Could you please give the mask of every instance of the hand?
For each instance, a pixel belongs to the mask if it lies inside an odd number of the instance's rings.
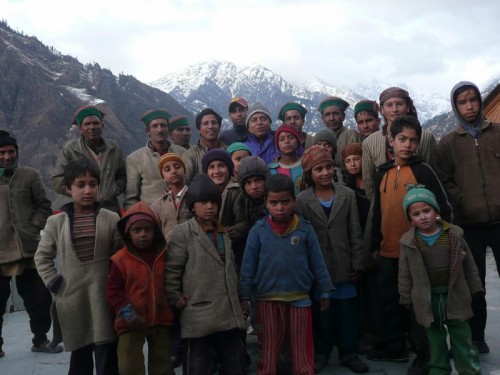
[[[144,328],[145,324],[145,319],[138,314],[134,311],[133,311],[130,317],[126,320],[128,327],[132,330],[136,330]]]
[[[250,313],[251,304],[249,300],[244,300],[240,301],[240,306],[243,314],[245,318],[246,319],[247,319]]]
[[[178,299],[175,304],[175,307],[179,309],[183,309],[187,304],[187,303],[191,297],[190,296],[186,294],[182,294]]]
[[[62,285],[63,279],[62,275],[58,274],[52,281],[47,284],[47,288],[54,294],[57,294],[59,291]]]
[[[377,251],[373,251],[371,254],[372,258],[375,260],[377,260],[379,253],[380,250],[375,250]]]
[[[320,299],[320,311],[325,311],[329,309],[330,305],[330,299],[326,298],[322,299]]]
[[[228,226],[224,228],[225,232],[229,235],[230,239],[233,240],[236,238],[237,234],[233,227],[230,227]]]
[[[350,274],[349,277],[350,275],[350,280],[354,282],[358,282],[360,278],[359,273],[358,271],[354,270],[353,271],[352,270]]]
[[[412,310],[412,304],[404,304],[404,307],[408,310]]]

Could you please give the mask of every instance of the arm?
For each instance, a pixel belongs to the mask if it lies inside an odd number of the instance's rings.
[[[188,149],[185,153],[183,153],[181,157],[185,165],[186,169],[185,180],[187,185],[190,185],[189,184],[196,173],[194,156],[192,150],[194,149],[190,148],[192,149]]]
[[[318,292],[321,294],[328,293],[335,290],[333,285],[321,251],[319,243],[316,235],[313,228],[310,224],[307,224],[309,228],[307,232],[306,243],[306,247],[308,254],[309,267],[311,271],[314,275],[315,282],[317,286]]]
[[[400,304],[407,305],[412,305],[411,296],[411,290],[413,286],[409,264],[407,256],[407,252],[405,246],[401,244],[399,263],[398,284],[398,288],[400,296]]]
[[[376,166],[367,143],[363,141],[362,146],[362,174],[365,190],[366,195],[369,200],[373,200],[374,196],[374,180],[376,173]]]
[[[459,207],[461,200],[462,202],[463,195],[462,191],[456,183],[454,179],[455,169],[452,159],[452,150],[448,147],[449,143],[446,139],[442,139],[438,145],[437,151],[439,163],[436,163],[436,172],[439,178],[443,185],[446,192],[454,207]]]
[[[125,280],[122,274],[119,269],[113,261],[111,261],[105,289],[106,297],[109,303],[115,312],[116,316],[118,316],[121,309],[129,303],[124,290],[125,284]]]
[[[56,165],[51,175],[51,182],[53,190],[58,194],[69,196],[66,189],[64,182],[64,167],[69,163],[69,158],[66,152],[68,146],[65,146],[59,154],[57,158]]]
[[[38,229],[40,230],[44,228],[48,218],[52,214],[51,203],[47,197],[46,192],[38,172],[36,172],[36,177],[31,180],[31,195],[33,203],[33,215],[31,219],[31,223]]]
[[[255,276],[258,266],[260,250],[262,245],[261,243],[259,234],[260,224],[256,224],[250,231],[248,236],[243,258],[240,272],[239,293],[240,300],[250,300]]]
[[[57,254],[57,248],[56,241],[57,231],[55,227],[55,222],[49,219],[44,229],[37,249],[35,253],[34,258],[37,270],[45,285],[49,286],[62,276],[58,274],[55,263],[55,259]]]
[[[125,160],[123,154],[123,152],[116,145],[115,149],[117,153],[118,163],[118,167],[115,175],[115,179],[116,189],[115,196],[117,196],[123,193],[124,193],[127,182],[126,168],[125,164]]]
[[[354,271],[359,271],[364,269],[365,265],[365,261],[366,257],[365,252],[363,245],[363,236],[360,224],[358,209],[356,201],[355,193],[353,191],[349,191],[350,204],[349,211],[349,215],[347,223],[348,225],[348,232],[351,249],[352,259],[351,257],[352,266]]]
[[[380,245],[383,239],[381,231],[381,203],[380,190],[378,187],[380,184],[381,178],[378,178],[378,175],[377,175],[375,187],[376,185],[377,187],[374,192],[373,203],[372,221],[371,232],[371,249],[372,253],[376,251],[380,250]]]
[[[461,242],[461,248],[466,252],[465,256],[463,260],[463,266],[465,278],[469,287],[469,289],[472,295],[479,294],[484,294],[485,291],[482,285],[478,270],[469,247],[465,240],[462,237]]]
[[[247,236],[250,229],[245,217],[244,202],[244,194],[238,190],[239,193],[236,198],[232,204],[232,210],[235,224],[228,229],[232,234],[228,232],[230,236],[231,240],[236,241],[243,240]]]
[[[126,164],[126,185],[124,203],[124,208],[127,209],[134,204],[140,201],[141,187],[141,176],[138,169],[138,163],[133,158],[133,153],[126,158],[125,166]]]
[[[183,231],[183,227],[177,225],[171,232],[171,238],[169,244],[169,248],[166,254],[165,261],[165,286],[168,300],[170,305],[176,305],[179,300],[184,300],[182,281],[188,257],[188,249],[187,247],[189,243],[188,238],[185,237]]]
[[[437,156],[437,142],[434,136],[431,132],[424,130],[422,132],[422,136],[419,147],[417,153],[422,159],[425,163],[429,164],[434,170],[436,166]]]

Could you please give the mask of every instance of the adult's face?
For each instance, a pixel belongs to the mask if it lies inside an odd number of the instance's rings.
[[[15,164],[17,156],[17,154],[15,146],[11,145],[5,145],[7,146],[0,147],[0,167],[3,168],[7,168],[11,167]]]
[[[200,125],[199,132],[201,138],[206,141],[213,142],[218,139],[220,129],[220,125],[214,115],[209,114],[202,117]]]
[[[149,122],[146,132],[148,135],[151,143],[156,144],[163,144],[167,141],[168,137],[168,124],[166,119],[163,118],[154,119]]]
[[[284,121],[283,123],[290,126],[300,134],[302,133],[302,131],[305,121],[302,117],[299,111],[295,110],[290,110],[285,112],[284,117]]]
[[[102,131],[104,126],[100,118],[94,115],[89,115],[83,119],[80,128],[81,133],[87,142],[92,143],[100,143],[101,139]]]
[[[376,116],[371,113],[364,111],[360,111],[356,117],[356,122],[358,130],[362,137],[366,137],[375,132],[379,129],[380,121],[380,117]]]
[[[183,147],[189,146],[190,139],[191,135],[191,130],[189,126],[182,126],[175,129],[170,132],[170,137],[172,141],[173,144],[179,145]]]
[[[477,118],[480,112],[480,100],[478,95],[476,91],[472,88],[471,88],[461,93],[456,97],[455,102],[456,107],[459,113],[464,120],[472,124]]]
[[[271,123],[270,119],[265,113],[257,112],[251,116],[248,122],[248,129],[249,133],[253,135],[257,138],[264,138],[269,132],[271,128]]]
[[[247,112],[247,108],[244,107],[238,104],[237,105],[233,105],[233,106],[229,112],[229,115],[232,122],[234,126],[240,127],[244,127],[245,125],[245,120]]]
[[[335,106],[329,106],[324,109],[322,115],[322,119],[326,127],[330,129],[335,131],[341,128],[345,119],[345,114],[339,107]]]

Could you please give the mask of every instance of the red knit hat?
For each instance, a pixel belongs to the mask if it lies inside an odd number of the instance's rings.
[[[320,163],[327,161],[333,163],[332,157],[328,151],[323,147],[319,145],[313,145],[305,150],[302,156],[301,160],[303,171],[306,172],[310,171],[314,166]]]
[[[279,137],[282,132],[290,133],[291,134],[297,139],[298,143],[298,145],[300,145],[302,141],[300,136],[298,132],[292,127],[288,125],[282,125],[276,130],[275,135],[275,144],[278,149],[279,149],[278,143]]]

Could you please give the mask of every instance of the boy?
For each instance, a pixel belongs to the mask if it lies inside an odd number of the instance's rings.
[[[355,104],[354,109],[354,118],[356,122],[358,130],[361,136],[362,140],[366,139],[370,135],[375,132],[379,130],[379,128],[381,121],[378,115],[379,113],[379,107],[376,101],[368,100],[362,100]]]
[[[118,374],[116,350],[116,336],[114,331],[112,314],[105,296],[105,288],[110,256],[123,245],[116,227],[119,218],[118,214],[100,207],[97,202],[100,178],[99,169],[88,160],[73,160],[64,167],[64,183],[68,194],[72,197],[72,201],[61,208],[62,212],[49,217],[35,256],[36,267],[43,281],[55,296],[53,305],[54,329],[54,340],[64,341],[65,351],[71,351],[69,374],[93,374],[93,351],[96,359],[96,373],[101,375]],[[56,268],[56,255],[60,266]]]
[[[258,301],[258,320],[260,327],[258,332],[262,353],[258,363],[258,374],[275,374],[279,355],[287,338],[289,342],[293,374],[314,374],[311,305],[309,294],[314,283],[321,298],[321,310],[325,310],[329,307],[328,293],[334,289],[321,253],[318,241],[311,225],[293,212],[295,201],[294,186],[292,180],[287,176],[278,174],[267,178],[265,186],[265,200],[269,215],[258,221],[250,231],[248,238],[240,274],[240,296],[242,311],[247,317],[250,309],[250,298],[254,287]]]
[[[372,251],[377,259],[378,267],[378,280],[380,315],[379,334],[383,341],[381,345],[368,355],[368,359],[375,360],[386,360],[405,363],[408,359],[405,342],[406,322],[407,317],[405,310],[399,304],[399,298],[397,286],[400,248],[399,242],[403,233],[409,230],[410,226],[400,208],[406,193],[406,185],[411,184],[424,184],[430,190],[434,192],[442,209],[441,214],[444,219],[449,220],[451,210],[442,187],[433,170],[419,158],[415,156],[422,131],[420,124],[414,116],[404,115],[394,121],[390,129],[391,134],[390,143],[394,150],[394,159],[379,166],[375,181],[375,191],[372,224]],[[425,342],[416,343],[418,353],[417,360],[411,366],[421,368],[426,362],[427,353],[424,332],[420,328],[421,332],[416,335]]]
[[[463,232],[461,228],[438,219],[440,208],[433,193],[421,186],[411,186],[403,200],[404,213],[413,226],[401,237],[401,252],[399,264],[399,284],[400,302],[408,309],[413,309],[418,322],[425,327],[430,346],[429,374],[451,374],[452,368],[449,359],[447,339],[448,330],[453,357],[456,369],[459,374],[481,374],[478,350],[472,343],[472,334],[467,320],[473,315],[471,304],[473,296],[485,294],[470,250],[463,237]]]
[[[236,375],[245,375],[245,353],[240,333],[245,327],[243,316],[238,306],[237,279],[230,239],[218,221],[218,213],[222,199],[218,187],[204,174],[198,174],[192,180],[186,197],[188,206],[195,216],[189,220],[176,226],[172,231],[166,259],[166,287],[168,300],[180,310],[181,336],[184,340],[184,372],[193,375],[209,375],[212,359],[212,353],[215,349],[221,373]]]
[[[171,344],[170,331],[174,318],[173,313],[167,301],[164,281],[165,273],[165,263],[166,243],[161,231],[161,226],[159,220],[149,206],[143,202],[138,202],[129,208],[122,219],[118,223],[118,230],[124,242],[124,247],[112,256],[110,268],[106,286],[106,296],[116,315],[115,324],[115,330],[119,336],[118,345],[118,367],[121,375],[128,375],[145,374],[143,348],[145,339],[148,343],[148,374],[174,374],[170,358],[164,354],[169,353]]]

